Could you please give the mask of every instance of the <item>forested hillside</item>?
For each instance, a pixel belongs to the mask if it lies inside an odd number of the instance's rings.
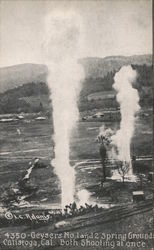
[[[41,81],[41,79],[37,79],[36,81],[28,82],[22,85],[6,91],[0,94],[0,113],[9,113],[32,112],[48,112],[51,108],[51,103],[49,91],[46,81]],[[82,89],[80,94],[79,103],[79,107],[80,111],[96,109],[103,108],[107,108],[118,107],[118,103],[116,102],[115,93],[113,96],[113,91],[112,86],[114,82],[114,77],[117,70],[109,71],[109,68],[106,75],[102,77],[99,76],[97,77],[91,75],[86,77],[85,78],[82,84]],[[132,64],[132,66],[137,72],[137,78],[134,84],[134,88],[138,89],[140,97],[140,105],[144,107],[152,106],[152,65],[146,64],[138,65],[140,64]]]

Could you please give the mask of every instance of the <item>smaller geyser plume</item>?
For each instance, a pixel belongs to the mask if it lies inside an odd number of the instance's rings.
[[[133,88],[132,84],[135,82],[137,75],[135,70],[133,70],[131,66],[124,66],[115,74],[113,87],[117,92],[116,98],[120,105],[121,119],[120,125],[120,129],[116,132],[116,134],[112,136],[112,143],[115,144],[118,150],[118,159],[124,163],[128,162],[129,166],[128,175],[132,175],[131,157],[130,150],[131,141],[134,131],[135,116],[136,112],[140,110],[139,101],[139,97],[138,92],[137,90]]]
[[[66,204],[72,203],[74,200],[74,191],[75,175],[74,168],[70,166],[69,158],[70,148],[70,138],[71,134],[79,115],[77,104],[79,94],[81,86],[81,80],[83,77],[83,70],[78,63],[82,41],[82,31],[81,18],[77,14],[70,10],[65,12],[57,11],[50,13],[46,20],[45,27],[46,29],[44,42],[45,50],[45,60],[48,67],[49,74],[48,75],[48,84],[51,91],[51,97],[52,101],[53,113],[55,152],[55,158],[52,163],[60,180],[61,186],[61,203],[63,209]]]

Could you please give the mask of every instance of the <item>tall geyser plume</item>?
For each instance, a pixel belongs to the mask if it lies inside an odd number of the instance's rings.
[[[78,63],[82,41],[82,32],[81,17],[80,17],[72,11],[64,12],[56,12],[49,15],[46,21],[46,35],[45,40],[46,62],[49,71],[48,78],[48,83],[51,93],[53,112],[54,133],[55,151],[55,158],[52,163],[61,182],[61,204],[63,209],[66,204],[72,203],[74,200],[74,191],[75,175],[74,168],[70,166],[69,158],[70,150],[70,138],[71,134],[79,115],[77,104],[79,94],[81,86],[81,81],[83,77],[83,70]]]
[[[132,175],[131,157],[130,152],[131,139],[132,139],[134,131],[135,116],[136,112],[140,109],[139,103],[139,99],[138,90],[134,89],[132,84],[135,82],[137,75],[135,70],[133,70],[131,66],[123,66],[116,74],[114,78],[114,82],[113,87],[117,92],[116,98],[120,105],[121,118],[120,127],[120,128],[112,138],[112,142],[117,146],[118,152],[118,159],[124,163],[128,162],[129,166],[128,175]]]

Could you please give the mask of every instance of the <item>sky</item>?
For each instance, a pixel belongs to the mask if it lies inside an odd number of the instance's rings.
[[[0,0],[0,67],[2,67],[24,63],[44,63],[43,58],[44,49],[43,51],[45,27],[45,21],[47,16],[58,11],[62,11],[64,13],[70,10],[74,11],[79,16],[83,26],[84,45],[80,54],[79,57],[103,57],[115,55],[132,55],[152,53],[152,0],[77,0],[79,1],[71,0],[20,0]]]

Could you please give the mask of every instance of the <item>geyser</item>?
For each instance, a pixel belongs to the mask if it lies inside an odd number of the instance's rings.
[[[61,183],[61,197],[62,209],[67,204],[74,202],[74,191],[75,175],[74,168],[70,166],[69,158],[70,150],[70,137],[74,126],[78,119],[79,114],[77,104],[79,94],[81,86],[81,80],[83,77],[83,72],[81,67],[78,62],[82,41],[82,32],[81,17],[72,11],[64,12],[52,12],[46,19],[46,29],[45,44],[46,58],[45,58],[49,73],[48,76],[48,83],[51,93],[53,112],[54,137],[55,147],[55,158],[52,162]]]
[[[139,101],[139,97],[138,92],[137,90],[133,88],[133,82],[135,82],[136,78],[137,75],[135,70],[133,70],[131,66],[124,66],[115,74],[113,87],[117,92],[116,98],[120,105],[121,119],[120,125],[120,129],[116,132],[116,134],[112,136],[112,143],[116,145],[118,150],[118,160],[119,160],[124,163],[122,164],[128,163],[129,165],[128,175],[132,175],[131,157],[130,150],[131,141],[134,131],[135,116],[136,112],[140,110]]]

